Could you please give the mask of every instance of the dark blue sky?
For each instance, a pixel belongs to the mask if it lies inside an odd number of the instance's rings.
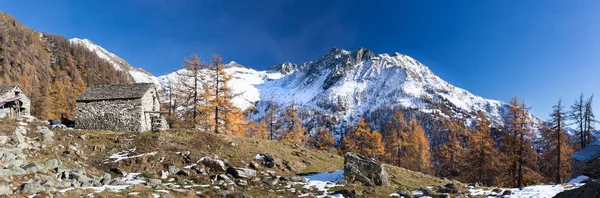
[[[515,1],[511,0],[497,1],[466,0],[462,1],[411,1],[259,0],[255,1],[245,0],[133,1],[107,0],[63,1],[59,0],[33,1],[0,0],[0,10],[11,14],[24,24],[39,31],[62,34],[69,38],[87,38],[125,59],[135,67],[141,67],[156,75],[165,74],[181,67],[183,58],[195,52],[205,59],[213,53],[221,54],[226,62],[232,60],[259,70],[284,61],[297,63],[314,60],[334,47],[347,49],[368,48],[377,53],[399,52],[413,57],[428,66],[439,76],[452,84],[487,98],[507,101],[514,96],[520,96],[533,106],[533,113],[545,119],[552,106],[561,96],[568,105],[582,92],[590,95],[598,90],[600,69],[600,1],[563,1],[547,0]]]

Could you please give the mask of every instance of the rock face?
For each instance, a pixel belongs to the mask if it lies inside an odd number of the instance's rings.
[[[389,186],[388,176],[383,165],[373,159],[371,159],[355,153],[349,152],[345,154],[344,167],[344,176],[347,181],[352,182],[357,181],[362,182],[365,186]]]

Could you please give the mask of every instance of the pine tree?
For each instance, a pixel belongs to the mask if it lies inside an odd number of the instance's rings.
[[[432,161],[432,156],[430,147],[429,142],[426,135],[424,130],[418,123],[415,117],[413,117],[410,123],[410,128],[405,146],[405,152],[404,156],[402,160],[405,168],[415,171],[426,173],[431,173],[431,169],[433,168]]]
[[[385,149],[388,161],[393,164],[397,166],[402,166],[403,148],[403,142],[405,142],[408,136],[408,126],[405,120],[404,115],[400,109],[395,110],[390,123],[385,123],[383,127],[387,132],[386,135],[385,142],[386,149]]]
[[[567,116],[561,101],[560,99],[557,105],[553,106],[553,110],[551,114],[550,127],[545,127],[541,130],[544,142],[543,143],[543,158],[545,162],[544,164],[546,167],[545,173],[556,183],[561,183],[570,177],[570,163],[569,156],[573,153],[573,149],[570,146],[568,137],[564,129],[566,126],[566,120]]]
[[[437,168],[440,176],[449,178],[454,179],[461,174],[462,162],[463,155],[464,149],[461,143],[460,136],[466,134],[466,129],[463,123],[459,120],[454,120],[446,124],[447,128],[445,138],[443,138],[445,142],[439,149],[437,153],[436,152]]]
[[[265,120],[264,119],[259,122],[259,123],[256,137],[262,139],[268,139],[268,129],[269,131],[267,124]]]
[[[216,133],[240,133],[237,125],[244,122],[241,110],[233,105],[232,100],[235,97],[231,89],[228,84],[231,78],[224,70],[221,57],[217,55],[212,55],[213,65],[208,66],[209,74],[210,78],[206,84],[204,92],[207,107],[206,108],[212,115],[212,125],[210,128]]]
[[[475,129],[471,131],[467,144],[467,149],[465,157],[465,170],[461,178],[465,181],[474,183],[479,182],[486,186],[495,186],[499,185],[501,179],[500,174],[500,167],[502,167],[502,157],[500,152],[494,147],[496,143],[492,137],[489,126],[490,122],[481,111],[478,114],[478,122]]]
[[[593,95],[585,102],[584,121],[585,140],[586,145],[591,143],[594,138],[592,134],[592,133],[595,129],[595,123],[599,122],[595,119],[595,116],[593,112],[592,103],[593,99]]]
[[[304,142],[306,138],[305,131],[304,127],[302,126],[301,119],[298,117],[296,104],[293,100],[290,105],[285,109],[284,116],[282,125],[285,125],[285,128],[283,128],[281,136],[281,140],[286,141],[292,143],[300,143]]]
[[[348,125],[348,131],[344,139],[343,146],[344,152],[352,152],[361,154],[371,158],[379,158],[384,155],[384,146],[382,140],[381,134],[376,131],[372,131],[369,126],[369,123],[364,121],[363,119],[359,119],[356,126]]]
[[[62,84],[58,78],[55,78],[52,85],[52,89],[50,93],[50,103],[52,106],[51,110],[50,108],[50,113],[49,118],[55,120],[60,120],[61,116],[66,112],[67,103],[67,99],[65,93],[64,86],[63,88]]]
[[[585,148],[586,144],[586,138],[584,126],[585,106],[584,96],[582,93],[577,101],[571,106],[570,116],[571,118],[577,126],[577,134],[579,137],[578,141],[579,145],[578,149],[582,149]]]
[[[328,150],[334,147],[336,143],[336,142],[333,136],[328,128],[324,127],[323,127],[319,125],[316,129],[314,134],[311,138],[311,145],[320,150]]]
[[[278,123],[277,116],[278,112],[279,112],[277,104],[271,101],[269,104],[269,108],[267,113],[265,117],[266,124],[268,125],[268,129],[269,133],[268,135],[270,140],[275,140],[276,136],[276,132],[278,127]]]
[[[520,103],[516,97],[511,100],[509,112],[509,120],[507,124],[508,133],[504,139],[508,140],[503,147],[504,154],[507,155],[511,163],[508,169],[508,185],[520,188],[527,184],[537,183],[541,179],[541,175],[537,171],[537,161],[539,157],[533,148],[533,143],[530,141],[533,136],[532,125],[532,121],[527,113],[528,108],[524,103]]]
[[[203,63],[201,63],[200,59],[195,53],[189,58],[184,59],[184,70],[177,73],[181,85],[178,90],[169,90],[169,92],[179,91],[183,98],[182,104],[187,110],[185,117],[187,117],[191,123],[192,128],[198,128],[200,124],[200,117],[206,117],[206,115],[202,115],[201,111],[200,106],[207,102],[201,96],[200,90],[204,85],[205,77],[202,70],[206,69],[207,65]]]

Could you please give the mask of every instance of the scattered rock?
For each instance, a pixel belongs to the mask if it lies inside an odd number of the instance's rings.
[[[502,197],[507,196],[508,196],[512,195],[512,191],[510,190],[505,190],[502,195]]]
[[[173,165],[169,165],[168,168],[168,172],[172,174],[177,174],[180,170],[180,169]]]
[[[402,192],[398,192],[396,193],[400,195],[400,197],[408,198],[412,198],[412,196],[410,192],[406,191],[400,191]]]
[[[62,166],[62,162],[59,159],[53,158],[54,159],[50,159],[45,162],[44,165],[46,168],[55,172],[56,172],[59,167]]]
[[[353,198],[360,197],[364,196],[363,192],[359,190],[353,190],[343,189],[341,190],[336,191],[332,194],[340,194],[347,198]]]
[[[264,183],[271,185],[277,185],[279,182],[280,177],[278,176],[276,177],[265,178],[261,181]]]
[[[286,177],[281,179],[283,179],[293,182],[307,182],[307,179],[303,177],[295,175],[296,176]]]
[[[264,165],[268,168],[272,168],[276,166],[276,163],[273,161],[265,161],[265,164]]]
[[[8,143],[9,137],[10,136],[0,136],[0,145],[6,145],[4,144]]]
[[[256,176],[256,170],[245,168],[237,168],[231,167],[227,169],[227,173],[237,178],[245,178],[247,179],[252,178]]]
[[[227,183],[233,183],[233,182],[228,176],[224,174],[220,174],[219,176],[218,174],[218,179],[219,179]]]
[[[162,180],[158,179],[149,179],[148,182],[149,185],[154,186],[162,184]]]
[[[437,194],[436,197],[439,198],[450,198],[450,195],[447,193],[443,193],[441,194]]]
[[[190,175],[187,171],[183,170],[181,170],[177,172],[176,175],[181,176],[189,176]]]
[[[110,174],[106,173],[105,172],[101,178],[100,177],[99,183],[102,185],[107,185],[111,183],[112,181],[112,176]]]
[[[383,165],[374,160],[355,153],[349,152],[345,154],[344,167],[344,176],[346,180],[350,182],[357,181],[361,182],[367,186],[390,186],[387,178],[388,176]]]
[[[45,171],[47,169],[41,163],[35,162],[33,163],[31,163],[24,166],[23,169],[27,171],[29,173],[40,173]]]
[[[7,195],[12,194],[12,191],[9,184],[2,182],[0,182],[0,196],[3,195]]]
[[[162,171],[161,169],[161,174],[160,178],[163,179],[167,179],[169,174],[169,172],[167,171]]]
[[[23,185],[22,190],[24,193],[31,194],[36,194],[40,192],[45,191],[45,188],[39,184],[33,183],[27,183]]]
[[[343,179],[342,179],[338,181],[337,184],[338,185],[347,185],[348,184],[347,180]]]
[[[258,170],[259,170],[259,164],[253,161],[251,162],[250,162],[248,166],[253,169]]]
[[[237,183],[238,186],[244,186],[242,187],[248,186],[248,182],[245,180],[239,180]]]
[[[224,172],[227,170],[224,162],[220,160],[216,159],[213,159],[209,157],[205,157],[202,161],[202,162],[205,166],[211,170],[219,172]]]

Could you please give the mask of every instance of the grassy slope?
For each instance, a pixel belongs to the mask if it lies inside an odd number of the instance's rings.
[[[253,161],[255,155],[261,152],[271,152],[276,158],[279,165],[284,160],[289,161],[295,172],[281,168],[269,169],[275,171],[282,176],[313,172],[327,172],[343,169],[343,157],[331,152],[319,151],[287,143],[243,137],[239,137],[185,130],[171,130],[158,133],[137,133],[102,131],[74,130],[65,130],[63,131],[55,131],[55,142],[47,145],[47,149],[43,149],[35,153],[30,160],[35,161],[55,157],[59,158],[68,165],[79,164],[86,167],[87,171],[93,175],[99,175],[111,168],[116,167],[127,172],[158,172],[166,169],[166,165],[174,165],[180,168],[191,164],[175,152],[190,151],[192,164],[203,157],[216,155],[237,167],[244,167],[248,162]],[[391,193],[401,190],[410,190],[428,186],[442,186],[452,181],[446,180],[396,167],[386,165],[386,169],[389,174],[392,186],[384,188],[380,187],[372,188],[376,192],[370,196],[387,196]],[[276,192],[282,188],[277,189],[257,183],[251,183],[250,187],[241,190],[255,197],[263,197],[290,196],[294,195],[284,192]],[[136,154],[148,153],[157,151],[157,155],[124,160],[117,163],[104,163],[108,156],[121,151],[136,148]],[[150,189],[139,187],[118,193],[123,195],[134,190],[143,193],[140,195],[155,193]],[[76,190],[65,194],[65,197],[75,196],[92,192],[88,190]],[[79,155],[69,150],[69,146],[75,146],[84,153]],[[174,193],[170,194],[179,197],[195,196],[194,194]],[[351,185],[347,188],[365,189],[370,188],[359,185]],[[215,196],[205,189],[197,189],[195,190],[208,192],[207,196]],[[112,193],[106,191],[98,195],[104,195],[110,197]],[[308,159],[312,163],[303,163],[302,159]],[[29,133],[30,137],[35,138],[36,133]],[[165,158],[163,162],[159,162],[161,158]],[[198,178],[203,181],[208,178]],[[300,185],[295,187],[301,189]]]

